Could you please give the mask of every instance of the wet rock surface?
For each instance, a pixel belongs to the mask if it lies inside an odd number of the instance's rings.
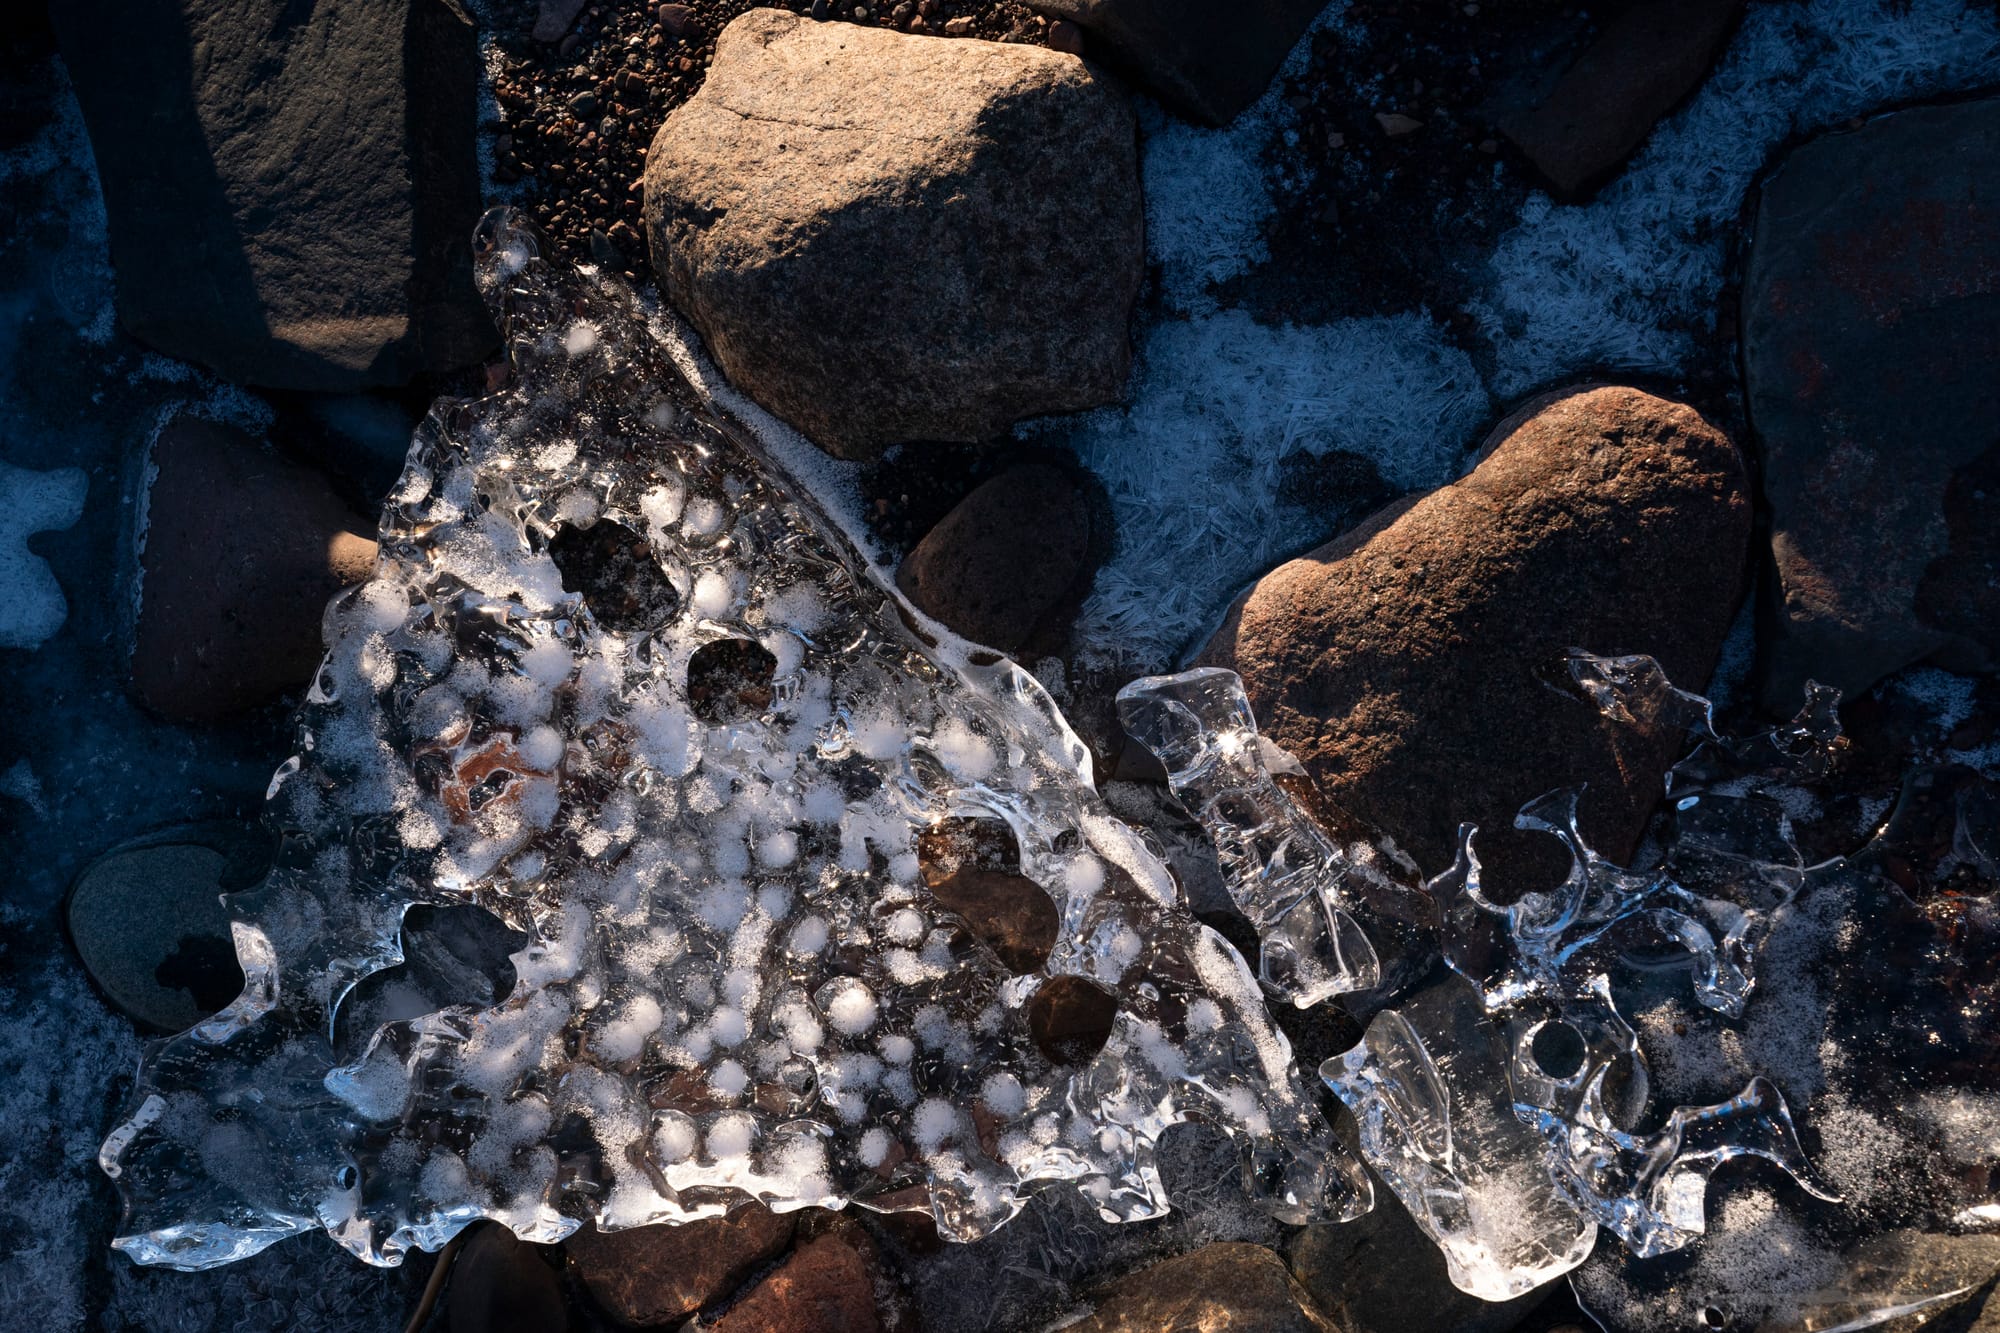
[[[915,605],[964,637],[1013,655],[1035,648],[1059,648],[1068,628],[1065,622],[1086,595],[1095,560],[1106,543],[1093,532],[1093,510],[1072,475],[1048,464],[1029,464],[1006,471],[979,486],[947,514],[911,551],[898,571],[897,584]]]
[[[377,553],[371,523],[352,511],[318,472],[283,458],[235,428],[184,415],[165,426],[152,448],[152,486],[144,499],[142,573],[131,668],[131,689],[136,700],[167,718],[212,721],[306,686],[323,653],[319,624],[328,597],[369,574]]]
[[[641,1328],[670,1327],[695,1311],[731,1294],[749,1275],[781,1253],[792,1237],[795,1219],[752,1203],[724,1217],[671,1226],[649,1226],[607,1233],[586,1226],[563,1243],[575,1271],[594,1301],[622,1325]]]
[[[468,237],[481,207],[473,133],[479,69],[474,27],[450,0],[343,0],[282,19],[214,0],[159,4],[85,0],[50,7],[90,133],[109,218],[120,322],[139,340],[240,382],[275,388],[344,391],[466,365],[490,349],[496,336],[472,287]]]
[[[1742,328],[1749,415],[1763,458],[1763,487],[1771,509],[1775,599],[1765,698],[1780,707],[1809,675],[1852,694],[1909,663],[1931,657],[1962,669],[1991,667],[2000,639],[1994,629],[1993,479],[2000,475],[2000,166],[2000,100],[1985,100],[1897,112],[1797,148],[1776,170],[1761,193],[1745,280]]]
[[[833,454],[861,458],[902,440],[981,440],[1023,417],[1099,405],[1119,395],[1130,357],[1126,325],[1141,273],[1141,223],[1133,120],[1122,93],[1075,58],[1023,46],[925,41],[861,28],[816,24],[780,10],[755,10],[729,26],[701,92],[668,117],[646,161],[646,231],[656,273],[732,382]]]
[[[1190,0],[1034,0],[1037,10],[1075,24],[1085,34],[1084,55],[1105,59],[1136,78],[1145,89],[1178,112],[1209,125],[1225,125],[1261,94],[1285,57],[1323,7],[1317,0],[1268,0],[1222,5]]]
[[[1505,133],[1559,192],[1574,196],[1605,180],[1643,141],[1655,124],[1701,82],[1741,11],[1743,0],[1643,0],[1615,14],[1536,108],[1505,120]]]
[[[1254,1329],[1271,1333],[1346,1333],[1345,1329],[1319,1312],[1276,1254],[1258,1245],[1218,1242],[1154,1266],[1114,1284],[1092,1315],[1068,1327],[1076,1333],[1180,1333],[1184,1330]]]
[[[1263,733],[1298,757],[1330,801],[1387,831],[1430,874],[1450,864],[1461,819],[1481,826],[1481,850],[1503,891],[1544,860],[1508,834],[1517,808],[1553,787],[1586,783],[1582,827],[1607,856],[1624,858],[1640,836],[1680,737],[1622,734],[1553,684],[1566,648],[1655,655],[1680,680],[1703,683],[1714,666],[1742,580],[1751,516],[1740,460],[1729,439],[1687,407],[1630,388],[1597,388],[1532,403],[1495,433],[1499,440],[1468,477],[1424,496],[1394,504],[1343,537],[1266,575],[1241,599],[1199,660],[1239,671]]]
[[[719,1333],[878,1333],[885,1325],[877,1303],[874,1248],[857,1228],[844,1227],[813,1238],[793,1252],[784,1263],[707,1326]]]

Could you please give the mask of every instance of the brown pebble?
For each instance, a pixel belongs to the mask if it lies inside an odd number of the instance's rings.
[[[1050,49],[1069,54],[1080,56],[1084,53],[1084,36],[1082,28],[1075,23],[1067,20],[1058,20],[1049,27],[1046,38],[1047,45]]]

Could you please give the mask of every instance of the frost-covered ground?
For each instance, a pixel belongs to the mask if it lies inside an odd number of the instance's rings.
[[[1161,663],[1199,633],[1241,584],[1280,557],[1329,536],[1324,514],[1282,498],[1286,456],[1355,453],[1398,490],[1434,485],[1461,472],[1481,431],[1526,391],[1598,369],[1674,378],[1719,337],[1714,314],[1729,278],[1735,222],[1756,175],[1777,148],[1803,134],[1894,104],[2000,82],[2000,23],[1991,6],[1952,0],[1808,0],[1754,4],[1707,85],[1660,129],[1622,176],[1586,206],[1568,207],[1531,193],[1474,278],[1469,337],[1437,310],[1369,311],[1308,328],[1259,324],[1221,286],[1270,264],[1265,226],[1306,164],[1289,141],[1291,110],[1274,93],[1226,131],[1199,130],[1149,113],[1145,154],[1150,259],[1157,274],[1128,407],[1023,428],[1038,440],[1069,443],[1106,484],[1119,524],[1118,549],[1085,610],[1085,639],[1097,651]],[[199,734],[139,715],[121,691],[131,574],[133,466],[147,435],[176,404],[254,421],[257,405],[185,367],[142,353],[112,332],[111,277],[91,155],[58,61],[32,68],[55,118],[25,141],[0,144],[0,194],[13,224],[0,239],[0,874],[0,1055],[10,1072],[0,1091],[0,1322],[9,1327],[382,1329],[396,1324],[424,1263],[384,1278],[309,1237],[219,1274],[188,1276],[135,1270],[103,1249],[115,1219],[94,1153],[137,1059],[139,1043],[80,978],[56,922],[61,891],[93,854],[144,829],[207,815],[250,815],[283,748],[281,717]],[[1215,1211],[1128,1239],[1038,1206],[982,1253],[949,1253],[923,1276],[938,1312],[1060,1307],[1063,1283],[1186,1240],[1261,1236],[1217,1184]],[[856,469],[820,458],[757,411],[737,405],[832,505],[859,492]],[[1337,3],[1320,23],[1350,39]]]

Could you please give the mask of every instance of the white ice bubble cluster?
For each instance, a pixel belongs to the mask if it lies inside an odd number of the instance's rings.
[[[272,781],[271,821],[285,837],[269,879],[228,902],[246,990],[220,1014],[147,1053],[130,1108],[100,1154],[127,1207],[118,1246],[140,1262],[206,1268],[317,1227],[369,1262],[389,1264],[489,1217],[532,1239],[713,1216],[743,1201],[929,1211],[946,1237],[974,1239],[1011,1218],[1032,1188],[1067,1181],[1112,1220],[1150,1218],[1167,1208],[1153,1150],[1166,1128],[1197,1116],[1240,1137],[1248,1188],[1291,1221],[1356,1216],[1371,1202],[1367,1175],[1336,1144],[1239,954],[1191,916],[1160,857],[1098,800],[1088,753],[1029,675],[917,618],[813,503],[686,384],[628,291],[593,274],[558,271],[514,215],[499,209],[478,233],[478,276],[506,336],[512,375],[492,396],[440,405],[422,426],[383,515],[376,575],[328,608],[325,660],[298,719],[297,750]],[[478,907],[529,939],[498,1002],[448,1004],[353,1031],[342,1005],[403,958],[407,912]],[[961,912],[926,858],[926,835],[952,821],[985,821],[1011,836],[1009,882],[1029,884],[1055,925],[1034,959]]]

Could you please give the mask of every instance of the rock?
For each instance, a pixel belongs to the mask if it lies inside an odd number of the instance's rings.
[[[533,40],[544,43],[556,43],[566,35],[588,0],[540,0],[539,10],[531,32]]]
[[[1737,20],[1744,0],[1642,0],[1612,17],[1537,108],[1507,118],[1500,127],[1560,193],[1574,197],[1598,185],[1633,153],[1660,119],[1700,84]]]
[[[280,692],[304,687],[323,654],[319,625],[328,598],[371,572],[376,552],[370,525],[341,501],[318,473],[282,458],[234,429],[183,415],[163,428],[151,451],[153,481],[143,500],[142,579],[132,662],[132,692],[143,705],[176,720],[207,721],[262,703]]]
[[[1018,975],[1039,971],[1046,962],[1059,934],[1060,920],[1054,901],[1035,881],[1017,873],[965,868],[929,887],[932,896],[946,908],[962,917],[973,934],[992,947],[1002,963]]]
[[[1067,1326],[1067,1333],[1163,1333],[1198,1330],[1253,1329],[1260,1333],[1341,1333],[1339,1327],[1318,1311],[1275,1253],[1261,1246],[1242,1243],[1215,1243],[1150,1267],[1115,1282],[1092,1316]]]
[[[1585,784],[1582,829],[1611,858],[1632,852],[1681,738],[1641,735],[1550,686],[1572,645],[1607,654],[1651,653],[1677,684],[1700,690],[1713,668],[1741,589],[1751,514],[1740,459],[1730,441],[1691,409],[1629,388],[1599,388],[1538,399],[1496,430],[1490,450],[1469,476],[1426,495],[1397,502],[1335,541],[1264,576],[1236,605],[1199,660],[1240,671],[1262,732],[1297,756],[1329,801],[1389,833],[1431,875],[1451,864],[1460,820],[1479,824],[1481,854],[1500,889],[1551,869],[1555,841],[1510,828],[1517,807],[1555,787]]]
[[[792,1237],[794,1216],[776,1214],[760,1204],[748,1204],[723,1217],[676,1225],[647,1226],[607,1234],[587,1226],[563,1243],[577,1274],[598,1306],[622,1324],[640,1328],[665,1327],[733,1292],[753,1270],[782,1252]]]
[[[672,38],[699,37],[702,33],[702,28],[689,4],[669,3],[658,6],[658,19],[664,34]]]
[[[451,1333],[562,1333],[570,1326],[557,1272],[543,1257],[545,1248],[522,1241],[501,1223],[476,1223],[453,1267],[446,1299],[447,1325]]]
[[[1776,579],[1763,699],[1769,709],[1792,712],[1808,675],[1853,695],[1905,665],[1930,657],[1954,669],[1990,669],[2000,658],[2000,528],[2000,180],[2000,99],[1897,112],[1795,148],[1762,188],[1744,283],[1742,335],[1749,416],[1762,451]]]
[[[1501,1333],[1521,1326],[1525,1317],[1548,1297],[1552,1288],[1544,1287],[1508,1302],[1488,1302],[1453,1287],[1442,1255],[1390,1190],[1377,1189],[1374,1209],[1352,1223],[1310,1226],[1297,1231],[1286,1248],[1290,1272],[1311,1299],[1344,1333],[1396,1333],[1417,1328],[1432,1333]]]
[[[644,213],[654,269],[731,381],[835,455],[860,458],[901,440],[985,440],[1024,416],[1085,409],[1117,398],[1131,358],[1126,326],[1143,265],[1134,118],[1121,92],[1081,62],[1034,46],[976,41],[944,42],[758,8],[727,26],[701,91],[667,117],[646,159]]]
[[[946,515],[908,554],[898,572],[898,586],[919,608],[969,640],[1012,654],[1028,646],[1059,647],[1068,629],[1067,621],[1086,596],[1094,569],[1091,509],[1075,481],[1062,469],[1046,464],[1030,464],[1010,469],[980,485]]]
[[[1147,91],[1178,113],[1209,125],[1222,126],[1259,98],[1295,44],[1324,7],[1319,0],[1245,0],[1221,5],[1208,0],[1030,0],[1031,7],[1046,15],[1074,22],[1090,36],[1093,51],[1132,74]]]
[[[230,921],[218,895],[252,888],[268,869],[272,845],[254,826],[224,821],[208,821],[163,830],[123,844],[90,863],[72,886],[64,908],[69,935],[87,972],[113,1006],[145,1026],[164,1032],[183,1032],[237,998],[245,983],[233,948]]]
[[[856,1228],[844,1228],[807,1242],[717,1319],[703,1326],[717,1333],[877,1333],[883,1326],[876,1302],[872,1248]]]
[[[1422,121],[1402,113],[1377,113],[1375,118],[1386,137],[1394,138],[1403,137],[1421,130],[1424,125]]]
[[[138,340],[239,382],[282,389],[348,391],[474,363],[497,339],[471,282],[470,239],[480,208],[475,136],[479,58],[473,26],[454,0],[330,0],[286,11],[212,0],[73,0],[50,11],[88,128],[107,209],[121,323]]]

